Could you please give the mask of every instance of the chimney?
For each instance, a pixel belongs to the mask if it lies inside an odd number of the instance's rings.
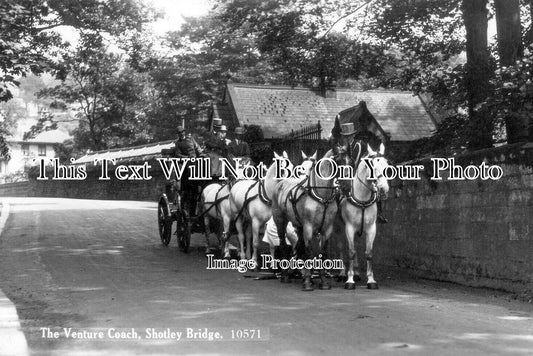
[[[335,99],[336,97],[336,87],[334,86],[326,86],[323,90],[323,96],[326,98],[331,98]]]
[[[336,97],[336,82],[333,80],[329,80],[329,78],[328,77],[324,77],[323,81],[321,83],[320,87],[322,96],[325,98],[331,98],[335,99]]]

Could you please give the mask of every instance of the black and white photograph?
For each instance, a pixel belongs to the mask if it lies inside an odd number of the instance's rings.
[[[259,355],[533,355],[533,0],[0,0],[0,356]]]

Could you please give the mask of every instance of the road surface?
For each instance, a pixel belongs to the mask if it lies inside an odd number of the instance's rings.
[[[155,202],[137,202],[29,198],[2,198],[1,202],[10,206],[10,212],[0,238],[0,289],[14,302],[31,355],[140,355],[207,354],[302,355],[317,354],[382,355],[393,354],[472,355],[533,354],[533,305],[500,292],[467,288],[452,284],[411,279],[395,271],[377,270],[376,275],[380,290],[367,290],[362,282],[355,291],[344,290],[342,284],[333,282],[333,289],[326,291],[301,292],[299,283],[282,284],[275,280],[253,280],[234,270],[207,270],[203,250],[197,249],[186,255],[178,251],[175,238],[167,248],[161,244],[158,237]],[[4,345],[10,342],[0,327],[0,339]],[[194,235],[192,243],[199,246],[204,242],[202,238]]]

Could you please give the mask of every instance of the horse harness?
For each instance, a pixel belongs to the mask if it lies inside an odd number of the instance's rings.
[[[230,194],[224,195],[226,196],[219,197],[219,193],[227,186],[229,186],[230,190],[231,188],[235,182],[234,180],[228,180],[226,183],[220,186],[215,195],[215,200],[211,202],[203,202],[206,203],[211,204],[208,208],[201,213],[197,218],[200,218],[206,214],[214,207],[216,207],[217,211],[217,216],[220,216],[221,212],[220,213],[219,203],[223,201],[224,200],[229,198]]]
[[[359,176],[357,173],[357,169],[360,163],[360,159],[359,158],[355,166],[356,173],[356,177],[366,188],[370,190],[371,194],[370,198],[366,201],[362,201],[356,198],[353,189],[353,184],[351,184],[350,191],[346,198],[349,203],[358,208],[362,210],[361,223],[361,229],[357,232],[358,236],[361,236],[363,231],[364,219],[365,210],[372,205],[377,202],[379,196],[377,191],[377,187],[375,183],[372,183],[372,186],[368,186]],[[371,157],[380,157],[381,155],[377,154]],[[380,175],[378,178],[382,177]]]
[[[337,200],[338,194],[338,190],[334,188],[324,187],[318,187],[315,185],[311,185],[311,177],[306,177],[306,178],[290,189],[285,199],[285,207],[287,206],[287,202],[290,201],[293,210],[297,221],[300,226],[303,226],[300,215],[296,207],[301,198],[307,194],[314,200],[316,201],[324,207],[321,221],[319,231],[321,231],[325,220],[325,216],[330,203]],[[323,198],[318,195],[316,191],[317,188],[328,189],[333,189],[332,194],[327,198]],[[299,190],[302,189],[302,193],[298,195]],[[314,168],[315,164],[314,162],[311,170]],[[304,188],[304,183],[306,185]]]
[[[270,206],[272,205],[272,199],[267,195],[264,184],[264,180],[258,180],[253,183],[247,190],[245,194],[245,198],[243,204],[241,208],[236,216],[235,220],[239,219],[247,207],[249,203],[257,197],[261,198],[260,199],[265,205]],[[249,194],[256,185],[258,185],[258,193],[249,196]]]

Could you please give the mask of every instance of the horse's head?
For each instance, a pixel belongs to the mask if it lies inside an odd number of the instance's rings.
[[[294,166],[292,162],[290,160],[286,151],[283,151],[282,155],[280,155],[276,152],[274,152],[274,159],[277,160],[286,160],[286,161],[287,166],[285,167],[291,171],[292,171]],[[269,169],[273,169],[275,165],[273,163],[269,168]]]
[[[301,165],[303,167],[304,167],[305,174],[308,175],[313,166],[316,162],[317,158],[317,151],[315,151],[313,155],[309,156],[307,156],[302,150],[301,152],[303,161]]]
[[[368,176],[376,177],[374,180],[380,194],[385,198],[388,195],[389,187],[387,179],[384,175],[384,171],[389,165],[387,159],[383,156],[385,152],[385,147],[383,143],[382,143],[378,152],[375,152],[368,144],[367,147],[368,154],[365,158],[371,160],[371,168],[366,165],[369,170],[373,168],[373,174]]]

